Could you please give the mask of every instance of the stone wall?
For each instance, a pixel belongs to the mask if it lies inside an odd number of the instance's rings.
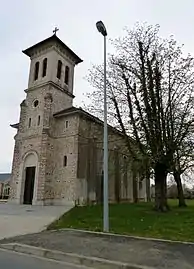
[[[34,89],[28,90],[26,100],[22,101],[21,108],[19,125],[19,129],[15,137],[15,147],[12,168],[11,191],[10,199],[17,203],[22,203],[23,196],[24,180],[23,169],[24,171],[24,157],[29,152],[33,152],[37,154],[38,158],[39,167],[37,167],[38,178],[36,200],[34,203],[42,204],[47,199],[54,199],[53,197],[58,197],[57,192],[52,186],[54,185],[50,178],[52,176],[50,163],[52,163],[53,157],[53,152],[57,151],[62,146],[55,146],[57,143],[57,139],[52,139],[50,136],[50,129],[52,131],[52,126],[56,120],[52,117],[53,113],[71,106],[72,101],[72,97],[69,96],[64,92],[51,85],[45,85],[45,87],[41,87]],[[62,126],[56,125],[55,128],[58,133],[57,137],[60,137]],[[34,101],[38,99],[38,104],[35,108]],[[31,121],[29,126],[29,120]]]
[[[78,202],[79,203],[96,202],[101,202],[103,196],[102,191],[103,193],[103,125],[85,117],[80,117],[79,131],[78,154],[78,167],[77,176],[79,184],[79,193],[83,193]],[[109,167],[109,200],[113,202],[126,201],[133,201],[133,184],[135,184],[138,192],[137,195],[141,195],[141,197],[145,197],[145,181],[142,182],[141,191],[140,193],[138,187],[139,187],[138,178],[134,182],[130,158],[123,136],[120,133],[116,132],[110,127],[108,133]]]
[[[52,120],[52,124],[49,133],[49,145],[47,148],[47,173],[46,178],[45,199],[47,203],[62,204],[74,204],[76,199],[76,195],[77,182],[76,178],[77,170],[78,141],[78,123],[79,121],[78,116],[65,116],[61,118],[57,118]],[[64,165],[64,159],[66,155],[67,161],[66,165]]]
[[[32,165],[36,166],[36,171],[38,179],[39,185],[43,178],[42,179],[41,176],[43,167],[41,163],[41,158],[42,158],[41,154],[42,144],[42,137],[40,136],[38,137],[29,137],[25,139],[23,138],[16,137],[13,162],[12,167],[11,187],[10,200],[13,200],[14,203],[18,203],[18,204],[23,202],[23,198],[25,179],[25,173],[24,175],[25,167],[25,160],[29,153],[30,154],[36,154],[39,161],[39,166],[38,168],[37,163]],[[36,197],[37,201],[42,199],[42,195],[39,188],[37,190]]]

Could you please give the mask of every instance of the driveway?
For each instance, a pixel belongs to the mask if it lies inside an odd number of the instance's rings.
[[[38,206],[24,205],[20,205],[0,204],[0,239],[21,235],[32,233],[36,233],[41,231],[45,229],[48,225],[63,214],[72,208],[69,206]]]

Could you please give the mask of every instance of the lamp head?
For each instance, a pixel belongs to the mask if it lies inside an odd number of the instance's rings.
[[[98,30],[103,36],[107,36],[107,33],[106,28],[103,22],[102,21],[98,21],[96,24],[96,26]]]

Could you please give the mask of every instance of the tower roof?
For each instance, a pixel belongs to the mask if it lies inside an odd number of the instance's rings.
[[[45,39],[38,43],[22,51],[25,54],[30,57],[31,57],[35,49],[37,49],[39,47],[49,43],[57,43],[61,45],[74,59],[76,64],[81,63],[83,60],[72,51],[67,45],[56,36],[56,34],[53,35],[49,37],[50,38]]]

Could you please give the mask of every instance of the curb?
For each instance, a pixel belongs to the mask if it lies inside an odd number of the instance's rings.
[[[177,240],[164,239],[148,237],[135,236],[131,235],[125,235],[113,233],[108,232],[108,233],[103,232],[99,232],[87,230],[76,229],[70,228],[62,228],[64,229],[60,229],[46,230],[52,232],[69,231],[81,233],[85,233],[102,236],[107,237],[116,237],[129,239],[133,239],[149,241],[154,241],[168,243],[176,243],[181,244],[194,245],[194,242],[181,241]]]
[[[89,257],[81,255],[70,253],[66,253],[59,251],[52,250],[31,246],[22,244],[14,243],[10,243],[8,244],[4,244],[0,245],[1,248],[5,250],[9,250],[25,254],[32,255],[45,258],[63,262],[65,262],[76,265],[80,265],[98,269],[148,269],[152,269],[154,268],[144,266],[140,266],[131,264],[108,260],[100,258],[93,257]]]

